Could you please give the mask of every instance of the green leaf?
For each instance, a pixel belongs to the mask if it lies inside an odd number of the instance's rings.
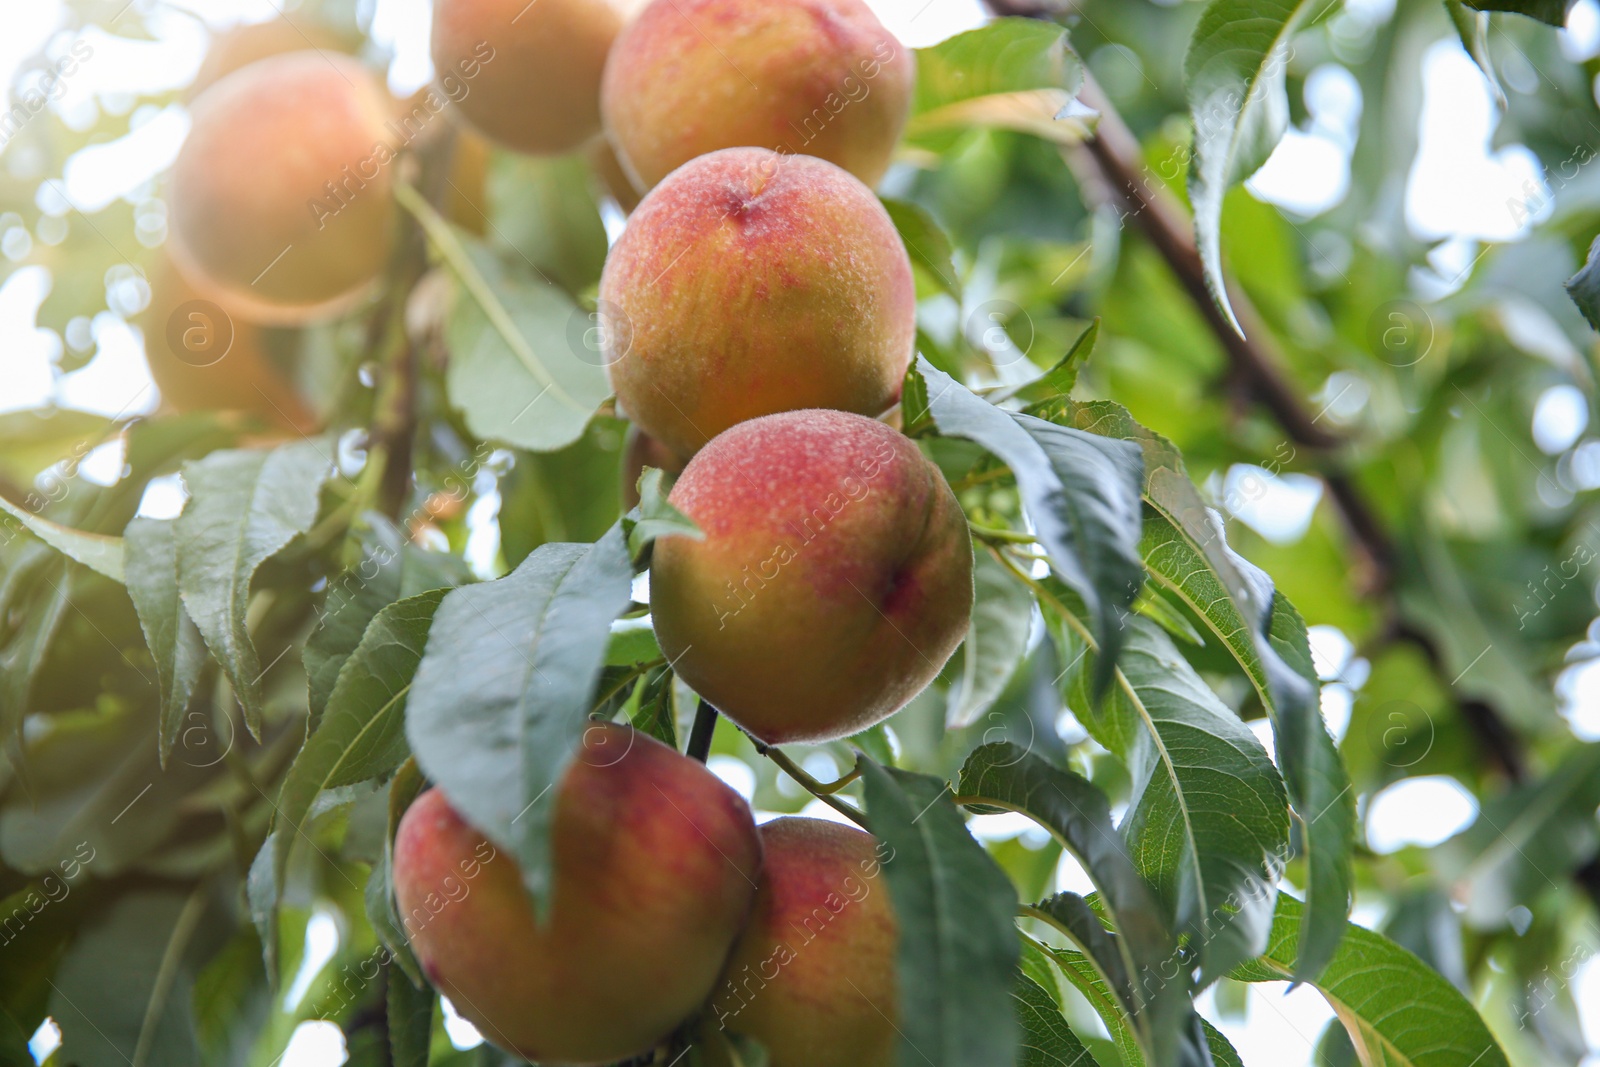
[[[1351,923],[1332,960],[1313,984],[1325,997],[1347,1030],[1362,1063],[1400,1067],[1508,1067],[1507,1058],[1469,1001],[1439,974],[1408,951],[1371,931]],[[1294,970],[1302,907],[1294,898],[1280,896],[1269,946],[1263,956],[1236,969],[1233,978],[1251,982],[1291,980]]]
[[[305,823],[315,801],[324,791],[390,773],[407,758],[403,720],[407,697],[437,608],[448,591],[438,589],[391,604],[376,615],[359,645],[343,666],[322,720],[301,749],[286,774],[274,808],[273,832],[268,839],[272,852],[273,901],[280,899],[292,845],[306,834]],[[269,929],[275,928],[275,918],[268,916]]]
[[[1013,995],[1018,1023],[1023,1035],[1021,1053],[1017,1060],[1018,1067],[1092,1067],[1095,1061],[1067,1024],[1059,1007],[1044,988],[1026,975],[1019,975]]]
[[[579,293],[599,281],[607,251],[607,239],[588,164],[581,153],[541,158],[514,152],[495,152],[490,162],[487,185],[491,221],[483,220],[493,244],[511,251],[513,260],[522,263],[572,293]]]
[[[629,554],[635,560],[643,559],[646,551],[655,540],[667,536],[686,536],[694,540],[704,540],[705,535],[693,521],[671,504],[663,487],[664,471],[654,468],[646,468],[639,478],[638,487],[640,498],[636,519],[631,517],[625,521]]]
[[[1163,922],[1156,898],[1139,873],[1113,823],[1108,800],[1094,784],[1072,772],[1056,766],[1010,742],[980,746],[966,759],[958,785],[961,803],[996,807],[1025,814],[1050,830],[1094,880],[1119,932],[1112,940],[1090,915],[1091,930],[1080,926],[1078,935],[1093,935],[1093,944],[1078,941],[1110,978],[1124,1010],[1136,1018],[1139,1044],[1157,1064],[1177,1062],[1174,1040],[1191,1009],[1183,984],[1162,979],[1180,972],[1173,933]],[[1065,917],[1048,902],[1039,906],[1046,915]]]
[[[869,823],[886,853],[883,866],[899,928],[898,974],[901,1063],[925,1063],[935,1067],[987,1067],[1014,1062],[1018,1048],[1017,1025],[1011,997],[1020,951],[1014,920],[1017,898],[1011,883],[982,846],[969,833],[958,809],[949,801],[947,784],[931,777],[885,768],[864,757],[861,761]]]
[[[975,441],[1008,465],[1015,476],[1022,499],[1053,569],[1085,601],[1102,654],[1096,692],[1109,682],[1123,636],[1123,623],[1144,579],[1144,569],[1138,553],[1141,517],[1139,491],[1144,479],[1139,449],[1131,444],[1003,410],[980,398],[919,356],[918,368],[928,387],[930,410],[941,434]]]
[[[430,1040],[436,995],[430,986],[419,988],[391,969],[387,974],[386,992],[387,1029],[391,1054],[390,1067],[428,1067]]]
[[[1465,0],[1467,6],[1482,12],[1504,12],[1522,15],[1558,28],[1564,27],[1567,11],[1573,0]]]
[[[126,583],[154,662],[160,684],[161,713],[158,736],[161,765],[165,767],[206,660],[205,644],[182,603],[178,586],[175,522],[135,517],[125,530],[126,560]]]
[[[1276,751],[1302,831],[1300,843],[1310,871],[1299,979],[1311,977],[1331,956],[1344,930],[1352,900],[1355,817],[1354,793],[1340,755],[1323,722],[1305,625],[1291,604],[1275,592],[1270,577],[1228,548],[1219,517],[1201,500],[1172,442],[1136,423],[1124,408],[1109,402],[1079,404],[1063,401],[1032,410],[1083,429],[1138,442],[1144,451],[1146,508],[1140,552],[1151,580],[1185,603],[1224,644],[1250,680],[1272,721]]]
[[[1105,1025],[1122,1067],[1146,1067],[1146,1061],[1124,1008],[1107,984],[1105,977],[1090,958],[1080,951],[1049,946],[1028,939],[1029,943],[1055,965],[1072,986],[1080,992]],[[1190,1012],[1187,1026],[1169,1035],[1172,1044],[1178,1048],[1179,1062],[1189,1067],[1208,1067],[1202,1045],[1216,1049],[1215,1030],[1195,1013]],[[1227,1061],[1215,1060],[1215,1064],[1220,1067]]]
[[[961,283],[954,264],[952,244],[944,231],[925,209],[913,202],[888,198],[879,198],[900,235],[914,266],[921,268],[939,290],[957,299],[961,300]]]
[[[44,518],[0,496],[0,511],[6,512],[47,545],[71,559],[119,583],[124,581],[123,541],[119,538],[79,531]]]
[[[664,658],[648,615],[618,620],[611,627],[605,662],[607,667],[624,667],[660,661]]]
[[[632,726],[674,749],[679,747],[673,692],[674,676],[670,670],[662,669],[651,672],[641,679],[635,688],[634,699],[630,701],[631,710],[629,717]]]
[[[50,408],[0,413],[0,470],[19,485],[29,485],[40,473],[64,460],[70,470],[98,444],[110,438],[117,430],[117,424],[103,416],[69,408]],[[33,511],[43,503],[43,492],[24,497],[19,503]]]
[[[1156,625],[1136,616],[1131,618],[1117,686],[1102,706],[1092,702],[1085,675],[1092,668],[1082,662],[1068,674],[1068,701],[1087,730],[1126,764],[1133,780],[1122,831],[1137,869],[1157,890],[1176,921],[1176,927],[1196,944],[1203,979],[1213,978],[1264,949],[1270,929],[1275,886],[1288,852],[1288,809],[1282,778],[1255,736],[1211,690]],[[1062,630],[1063,654],[1069,662],[1092,655],[1075,651],[1073,634]]]
[[[408,543],[399,529],[384,516],[370,512],[363,517],[362,561],[329,582],[326,597],[317,614],[317,625],[306,640],[302,656],[308,679],[308,735],[315,731],[344,664],[359,644],[372,620],[388,605],[433,589],[454,587],[472,579],[460,557],[440,552],[426,551]]]
[[[408,701],[407,734],[421,766],[476,828],[517,857],[528,889],[540,906],[548,906],[550,885],[549,831],[555,805],[553,792],[581,739],[603,665],[609,626],[631,599],[632,571],[620,523],[593,545],[552,544],[539,547],[509,577],[452,591],[440,606]]]
[[[190,1011],[193,965],[182,945],[176,959],[167,962],[169,944],[186,911],[185,894],[146,890],[123,895],[102,911],[80,933],[55,978],[50,1013],[58,1022],[64,1038],[59,1061],[86,1067],[130,1067],[143,1044],[146,1063],[170,1067],[200,1067],[200,1058]],[[169,984],[152,1019],[145,1017],[161,982]]]
[[[1328,6],[1307,0],[1211,0],[1196,25],[1185,60],[1184,77],[1194,130],[1194,156],[1189,173],[1189,193],[1195,216],[1196,239],[1211,296],[1236,330],[1242,333],[1227,295],[1221,256],[1221,219],[1224,199],[1230,188],[1262,167],[1289,126],[1289,102],[1285,86],[1291,39],[1316,11],[1325,11]]]
[[[1073,344],[1064,357],[1053,367],[1038,378],[1008,393],[1005,398],[1013,398],[1029,403],[1046,402],[1067,396],[1073,389],[1080,371],[1092,354],[1099,334],[1100,320],[1097,316]],[[1000,395],[991,395],[991,400],[1000,400]]]
[[[1462,46],[1486,78],[1499,106],[1503,111],[1507,106],[1506,98],[1488,49],[1489,15],[1484,11],[1471,10],[1460,0],[1444,0],[1445,9],[1460,38]]]
[[[1034,617],[1032,592],[1016,580],[1007,569],[986,552],[978,552],[974,562],[975,595],[969,629],[962,648],[960,673],[947,692],[946,729],[961,729],[973,724],[992,706],[1026,654]]]
[[[1585,265],[1565,283],[1566,291],[1593,329],[1600,331],[1600,235],[1591,244]]]
[[[331,470],[324,443],[308,439],[270,450],[224,450],[184,465],[183,475],[191,497],[176,522],[178,584],[185,609],[230,680],[250,732],[259,739],[262,715],[261,666],[246,624],[251,579],[260,565],[313,526],[317,513],[320,488]]]
[[[1074,104],[1083,82],[1083,66],[1070,47],[1065,30],[1042,20],[1002,17],[983,27],[950,38],[932,47],[917,50],[918,69],[912,118],[905,133],[908,142],[937,150],[951,146],[955,132],[974,127],[1013,129],[1063,144],[1082,140],[1093,113]]]
[[[375,933],[405,977],[418,989],[427,987],[419,965],[410,949],[403,923],[395,907],[392,879],[393,841],[403,814],[427,784],[414,758],[403,763],[390,783],[388,793],[388,820],[380,860],[374,864],[364,892],[365,911]],[[390,982],[401,980],[391,973]]]
[[[30,544],[21,551],[8,572],[0,573],[0,618],[18,618],[15,630],[0,648],[0,737],[6,745],[11,764],[26,778],[28,770],[21,743],[23,723],[31,707],[34,685],[45,655],[70,609],[73,577],[67,560],[47,548]]]
[[[513,275],[485,245],[460,236],[413,188],[397,182],[396,198],[421,223],[433,248],[448,264],[462,288],[445,332],[452,356],[446,376],[451,402],[460,409],[474,435],[534,451],[553,451],[576,441],[610,390],[599,356],[572,339],[575,329],[580,340],[590,321],[566,293],[547,281]]]

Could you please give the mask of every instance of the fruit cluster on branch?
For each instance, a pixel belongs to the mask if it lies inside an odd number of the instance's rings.
[[[437,0],[432,33],[438,85],[406,103],[393,102],[359,62],[330,49],[311,51],[271,29],[219,51],[172,179],[171,263],[157,289],[157,323],[207,301],[238,325],[223,395],[186,339],[154,350],[151,362],[169,403],[205,393],[289,429],[308,429],[310,415],[257,349],[264,330],[322,320],[355,306],[378,286],[398,240],[394,192],[437,110],[459,123],[445,214],[471,229],[488,143],[535,156],[582,150],[631,218],[607,260],[598,293],[606,368],[621,412],[632,421],[628,463],[678,475],[669,499],[704,535],[662,538],[652,561],[652,611],[660,647],[682,679],[763,745],[840,739],[883,721],[931,683],[965,635],[973,599],[973,551],[965,517],[942,473],[897,427],[899,393],[915,348],[915,287],[907,249],[870,185],[882,176],[911,109],[914,59],[859,0],[655,0],[636,12],[612,0]],[[775,1067],[871,1067],[895,1062],[895,925],[874,839],[857,829],[795,817],[757,827],[745,802],[701,764],[628,727],[595,723],[558,786],[551,840],[554,876],[545,912],[527,895],[520,872],[436,787],[420,795],[400,821],[393,852],[394,903],[428,979],[496,1045],[540,1062],[605,1063],[637,1056],[672,1036],[701,1042],[714,1062],[734,1034],[760,1041]]]

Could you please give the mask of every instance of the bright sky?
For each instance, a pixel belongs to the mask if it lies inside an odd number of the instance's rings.
[[[124,19],[142,18],[155,41],[134,41],[97,29],[86,35],[94,52],[54,106],[66,122],[82,127],[103,113],[129,114],[129,133],[73,156],[60,177],[69,204],[90,214],[121,198],[140,199],[171,162],[189,128],[183,107],[133,109],[132,95],[186,85],[198,68],[208,35],[195,14],[214,27],[274,17],[278,0],[172,0],[159,6],[141,0]],[[1517,240],[1548,211],[1548,191],[1533,153],[1516,144],[1489,151],[1498,115],[1487,85],[1454,38],[1445,38],[1425,51],[1419,150],[1406,191],[1406,220],[1415,237],[1443,242],[1441,262],[1471,262],[1479,243]],[[97,354],[84,370],[64,375],[53,368],[64,339],[35,327],[35,315],[50,286],[48,270],[32,267],[17,271],[0,287],[0,411],[55,404],[116,415],[153,410],[159,398],[143,364],[141,336],[116,314],[104,311],[71,340]],[[1363,103],[1354,75],[1331,61],[1310,72],[1305,82],[1306,126],[1294,129],[1246,187],[1300,223],[1335,207],[1349,191],[1349,160]],[[1247,1020],[1221,1018],[1208,994],[1203,1009],[1235,1043],[1249,1067],[1302,1067],[1331,1012],[1312,991],[1265,986],[1252,990]],[[1475,816],[1473,796],[1450,779],[1431,778],[1401,783],[1370,800],[1364,813],[1369,839],[1379,852],[1443,840]],[[1216,487],[1234,515],[1273,541],[1292,542],[1305,533],[1322,488],[1312,479],[1241,465]],[[371,34],[392,51],[391,88],[406,93],[432,77],[426,44],[431,0],[372,0]],[[911,47],[931,44],[982,22],[978,0],[868,0],[888,27]],[[60,0],[7,3],[0,41],[0,86],[10,87],[17,65],[53,36],[66,17]],[[1365,669],[1339,631],[1323,627],[1313,634],[1327,686],[1323,711],[1340,737]],[[1540,402],[1533,432],[1540,447],[1553,454],[1574,446],[1587,427],[1583,399],[1553,390]],[[1561,687],[1570,718],[1583,736],[1600,738],[1599,666],[1572,670]],[[338,1028],[313,1022],[298,1030],[282,1067],[334,1067],[346,1058]],[[1600,1],[1579,0],[1562,35],[1562,48],[1573,61],[1600,54]],[[308,930],[307,968],[288,987],[292,996],[303,988],[337,948],[337,923],[320,914]],[[35,236],[0,215],[0,253],[15,261],[26,258]],[[1600,968],[1591,963],[1576,983],[1585,1017],[1600,1022]],[[145,511],[171,515],[182,505],[181,489],[169,479],[146,494]],[[1350,0],[1342,17],[1373,22],[1390,17],[1393,0]],[[85,464],[85,476],[107,483],[119,476],[120,454],[111,446]],[[998,815],[975,825],[984,837],[1005,837],[1031,831]],[[727,760],[713,768],[746,794],[754,786],[747,767]],[[146,296],[137,279],[122,279],[117,305],[132,312]],[[450,1036],[462,1047],[479,1041],[471,1026],[449,1013]],[[33,1050],[41,1060],[60,1039],[51,1023],[36,1036]],[[1513,197],[1525,199],[1531,210],[1519,220],[1505,206]],[[1600,443],[1590,447],[1594,482],[1600,487]],[[1551,324],[1532,320],[1527,336],[1549,336]],[[1063,864],[1062,885],[1078,884],[1082,873]],[[0,151],[0,165],[24,169],[28,162]],[[69,210],[68,202],[40,203],[57,215]],[[494,513],[492,503],[476,514],[484,526]],[[1448,276],[1435,280],[1440,293],[1457,283]],[[1518,70],[1514,55],[1507,63],[1508,82]]]

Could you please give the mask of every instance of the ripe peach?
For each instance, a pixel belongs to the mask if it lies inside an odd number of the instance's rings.
[[[882,881],[880,848],[872,835],[837,823],[807,818],[782,818],[760,827],[765,853],[764,870],[750,924],[734,949],[725,978],[710,1001],[711,1016],[723,1029],[759,1040],[770,1053],[771,1067],[892,1067],[896,1061],[898,1008],[896,986],[897,927],[887,885]]]
[[[728,147],[755,146],[828,159],[872,185],[882,177],[909,113],[915,72],[913,57],[859,0],[655,0],[620,34],[606,67],[601,99],[607,133],[639,187],[648,190],[677,167],[698,156]]]
[[[386,264],[392,240],[391,164],[393,131],[386,126],[395,105],[387,93],[355,59],[333,53],[302,51],[265,58],[226,76],[199,96],[193,108],[193,126],[174,167],[170,190],[170,252],[189,281],[207,297],[250,319],[275,324],[298,324],[344,310],[361,299]]]
[[[559,787],[552,833],[554,876],[551,910],[543,923],[537,920],[514,859],[497,851],[455,811],[438,788],[423,794],[405,814],[396,836],[393,866],[396,900],[412,946],[430,979],[490,1041],[531,1061],[570,1063],[612,1062],[642,1052],[666,1035],[707,998],[748,915],[761,863],[761,844],[745,802],[702,765],[627,727],[596,723]]]
[[[910,261],[891,219],[871,191],[843,170],[821,160],[746,148],[716,152],[685,165],[644,198],[607,260],[600,288],[600,306],[609,317],[604,352],[613,388],[625,413],[665,444],[685,457],[734,423],[779,411],[818,407],[876,415],[895,403],[915,343],[915,292]]]
[[[253,62],[280,54],[305,50],[324,50],[339,53],[349,53],[357,42],[346,41],[322,24],[299,17],[292,22],[282,16],[262,22],[235,26],[217,35],[209,45],[199,71],[186,93],[191,99],[225,76]]]
[[[559,154],[577,147],[600,131],[599,88],[607,54],[625,19],[621,4],[609,0],[435,0],[432,53],[441,81],[455,77],[465,89],[464,95],[453,95],[462,114],[487,136],[511,149],[532,154]]]
[[[151,301],[143,319],[146,360],[165,405],[178,412],[213,410],[244,412],[256,416],[273,429],[307,432],[316,422],[308,405],[268,354],[274,338],[285,336],[233,318],[223,309],[204,301],[163,256],[151,274]]]
[[[891,715],[930,683],[965,635],[973,599],[972,548],[965,517],[944,478],[909,439],[876,420],[837,411],[810,410],[773,415],[740,424],[716,438],[686,466],[668,499],[698,524],[706,538],[667,537],[656,543],[650,583],[654,625],[661,647],[686,683],[732,719],[766,743],[815,742],[851,735]]]

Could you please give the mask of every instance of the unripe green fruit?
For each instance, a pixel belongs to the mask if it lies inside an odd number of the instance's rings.
[[[620,34],[606,67],[601,99],[607,131],[623,163],[643,189],[649,189],[676,168],[698,156],[728,147],[753,146],[829,159],[870,185],[882,178],[909,114],[915,73],[913,55],[888,32],[861,0],[655,0]]]
[[[964,514],[940,472],[905,436],[875,420],[837,411],[811,410],[774,415],[739,424],[714,440],[689,463],[668,498],[700,527],[706,538],[666,537],[655,544],[651,576],[651,609],[660,646],[685,681],[735,722],[769,744],[824,741],[857,733],[895,712],[931,682],[967,632],[973,596],[972,549]]]
[[[851,175],[824,161],[744,147],[699,158],[681,168],[643,199],[607,260],[600,288],[600,307],[608,320],[603,343],[610,379],[623,410],[650,434],[684,457],[737,422],[789,409],[832,408],[876,416],[896,402],[914,346],[916,309],[912,268],[895,226],[873,194]]]
[[[532,1061],[606,1064],[646,1051],[687,1017],[707,998],[748,915],[761,863],[761,845],[746,803],[702,765],[627,727],[594,723],[558,790],[552,834],[554,877],[550,913],[539,923],[513,857],[497,851],[455,811],[437,788],[422,795],[405,814],[396,836],[393,866],[396,900],[413,948],[433,984],[493,1043]]]
[[[488,137],[513,150],[533,154],[559,154],[575,148],[600,132],[599,91],[607,54],[624,21],[624,5],[605,0],[435,0],[431,52],[442,88],[463,115]]]
[[[735,948],[726,975],[710,1002],[711,1025],[759,1040],[770,1054],[770,1067],[895,1067],[897,1042],[897,928],[889,892],[881,871],[882,849],[871,835],[837,823],[805,818],[783,818],[760,827],[766,862],[751,921]]]
[[[386,126],[395,105],[386,92],[357,60],[330,52],[299,51],[259,60],[221,79],[195,100],[192,128],[173,168],[170,191],[170,252],[187,279],[200,293],[244,317],[270,324],[297,325],[347,309],[368,293],[387,261],[393,241],[392,132]]]

